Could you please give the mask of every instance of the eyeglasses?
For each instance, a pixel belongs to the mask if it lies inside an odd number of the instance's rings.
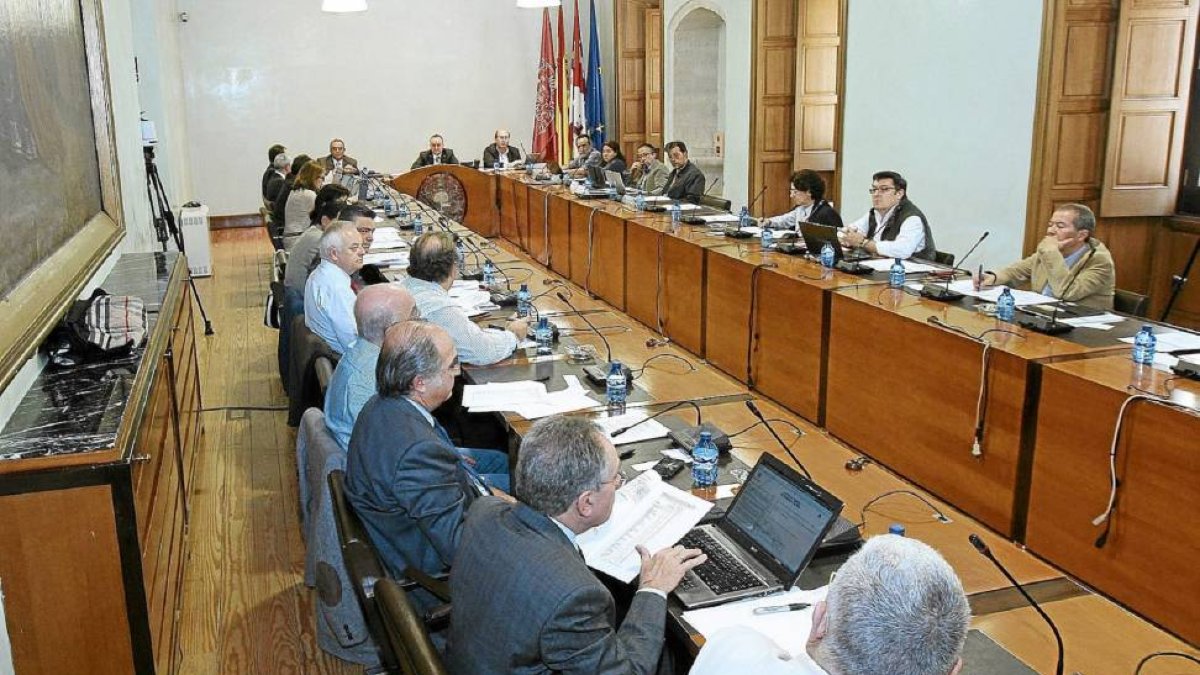
[[[345,150],[344,146],[334,146],[330,147],[331,151],[336,151]]]
[[[607,481],[604,481],[600,484],[607,484],[614,483],[614,489],[618,489],[624,485],[627,479],[623,473],[624,472],[618,471],[616,475],[611,479]]]
[[[889,186],[885,186],[883,187],[872,187],[867,190],[868,194],[873,195],[879,193],[885,194],[889,192],[895,191],[897,188]]]

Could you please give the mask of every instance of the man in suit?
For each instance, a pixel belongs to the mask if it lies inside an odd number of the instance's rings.
[[[892,171],[879,171],[872,176],[872,187],[868,190],[872,199],[872,207],[867,214],[849,225],[840,236],[846,246],[861,248],[872,256],[887,258],[934,260],[936,250],[931,230],[926,217],[907,197],[907,181],[899,173]]]
[[[436,134],[429,139],[429,150],[422,151],[411,166],[411,169],[415,169],[425,166],[441,164],[457,164],[458,160],[451,149],[445,147],[443,136]]]
[[[727,673],[752,673],[756,675],[805,675],[809,674],[852,675],[867,673],[907,673],[925,675],[958,675],[963,665],[961,655],[970,622],[970,606],[957,574],[936,550],[917,540],[894,535],[874,536],[840,568],[829,586],[825,599],[814,604],[806,654],[796,658],[769,637],[747,626],[730,627],[711,635],[696,660],[689,675],[723,675]]]
[[[1094,238],[1095,216],[1087,205],[1071,203],[1060,206],[1054,211],[1044,238],[1033,255],[997,271],[987,271],[975,276],[976,288],[998,285],[1019,285],[1042,294],[1107,310],[1112,308],[1115,284],[1115,268],[1111,254],[1102,242]]]
[[[272,162],[272,174],[265,184],[263,190],[264,204],[268,209],[272,208],[274,203],[284,186],[291,170],[291,158],[285,153],[279,153]]]
[[[502,169],[520,161],[521,155],[517,149],[509,145],[510,131],[503,129],[497,129],[494,134],[494,143],[484,149],[482,159],[482,168],[494,168],[496,164],[500,164]]]
[[[774,229],[797,230],[799,223],[805,222],[818,223],[840,228],[844,225],[840,216],[830,203],[824,200],[825,182],[815,171],[805,169],[792,174],[790,185],[789,197],[795,208],[788,213],[766,219],[764,225]]]
[[[359,172],[357,160],[345,154],[345,144],[343,140],[339,138],[335,138],[331,140],[329,148],[330,154],[322,158],[326,172],[339,172],[345,174],[356,174]]]
[[[638,189],[648,194],[658,194],[666,184],[671,170],[657,158],[658,149],[647,141],[637,148],[636,161],[630,171],[630,179]]]
[[[268,165],[262,176],[262,189],[264,200],[266,197],[266,192],[268,183],[275,174],[276,169],[275,160],[277,156],[286,152],[286,148],[280,144],[273,144],[268,151]]]
[[[453,606],[448,653],[448,670],[459,675],[558,673],[653,673],[657,666],[665,635],[666,598],[688,570],[706,560],[699,550],[673,547],[652,555],[638,546],[642,562],[639,587],[621,625],[616,627],[614,598],[587,566],[576,544],[577,536],[608,521],[616,491],[623,482],[617,452],[605,434],[589,421],[574,416],[554,416],[537,422],[523,438],[515,478],[519,502],[509,504],[489,497],[478,500],[469,513],[450,578]]]
[[[681,141],[672,141],[665,146],[671,163],[674,168],[669,175],[663,194],[674,200],[683,200],[696,203],[704,193],[706,180],[704,174],[694,163],[690,162],[686,145]]]
[[[430,574],[444,573],[454,561],[468,507],[484,489],[473,468],[459,456],[445,431],[430,413],[450,397],[460,367],[450,336],[435,325],[409,320],[386,329],[376,368],[376,393],[360,411],[351,435],[346,470],[346,490],[349,501],[359,515],[389,572],[399,578],[410,565]]]

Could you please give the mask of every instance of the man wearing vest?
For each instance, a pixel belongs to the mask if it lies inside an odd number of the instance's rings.
[[[872,208],[866,215],[849,225],[841,239],[846,246],[864,249],[874,257],[907,259],[911,257],[932,260],[936,251],[931,230],[925,216],[907,197],[907,182],[898,172],[882,171],[873,175],[871,188]]]

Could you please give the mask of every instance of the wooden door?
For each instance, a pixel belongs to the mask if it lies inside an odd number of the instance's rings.
[[[664,143],[663,72],[663,16],[661,8],[654,6],[644,10],[645,58],[644,64],[645,70],[644,80],[645,84],[644,116],[646,141],[661,149]],[[665,153],[660,151],[660,159],[665,158]]]

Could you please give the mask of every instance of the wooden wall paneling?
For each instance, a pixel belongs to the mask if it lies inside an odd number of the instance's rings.
[[[837,166],[837,156],[840,145],[840,102],[844,76],[843,70],[844,58],[843,37],[846,0],[801,0],[796,17],[794,134],[792,169],[810,169],[820,172],[834,172]],[[824,174],[828,184],[827,195],[837,194],[836,175]]]
[[[549,265],[552,270],[563,277],[570,277],[571,262],[570,253],[570,216],[569,201],[557,195],[550,195],[549,218],[550,239],[549,244],[550,258]]]
[[[625,311],[630,316],[656,332],[661,333],[660,301],[662,285],[662,252],[666,236],[656,228],[646,227],[635,221],[625,221],[627,282]]]
[[[646,138],[646,107],[647,84],[646,45],[647,41],[644,11],[658,3],[654,0],[616,0],[614,4],[615,22],[615,49],[618,64],[617,87],[617,133],[609,135],[618,139],[627,159],[636,156],[635,149]]]
[[[501,237],[510,241],[517,241],[517,219],[514,198],[519,181],[506,179],[499,179],[497,188],[499,208],[499,232]]]
[[[646,140],[658,148],[662,148],[665,142],[664,133],[664,114],[663,93],[664,71],[663,37],[664,31],[662,10],[656,6],[645,9],[643,13],[645,28],[645,116],[644,116]],[[665,153],[660,152],[660,159],[665,159]],[[636,157],[627,153],[628,160]]]
[[[706,250],[706,274],[704,278],[704,308],[705,344],[704,357],[709,363],[743,383],[748,380],[747,365],[750,333],[751,281],[754,266],[738,258],[718,251]]]
[[[1194,57],[1198,3],[1193,0],[1122,0],[1118,24],[1103,187],[1101,195],[1101,212],[1105,217],[1173,215],[1177,203],[1185,126]]]
[[[547,221],[547,213],[548,205],[546,192],[535,189],[527,189],[527,226],[526,250],[529,255],[543,265],[547,264],[549,255]]]
[[[755,328],[756,334],[752,364],[756,389],[807,420],[819,424],[822,416],[822,369],[828,313],[828,293],[816,285],[797,281],[772,270],[766,270],[758,276],[755,292],[759,298]]]
[[[515,238],[511,241],[528,253],[530,249],[530,223],[528,210],[531,192],[536,198],[536,191],[532,190],[523,183],[515,182],[513,198],[515,217]]]
[[[705,277],[705,252],[701,247],[676,237],[664,237],[662,280],[663,287],[662,308],[665,335],[682,347],[699,356],[704,356],[704,325],[705,318],[703,281]]]
[[[626,306],[626,249],[625,238],[626,224],[624,219],[604,211],[597,211],[594,218],[592,237],[592,266],[586,277],[586,285],[591,292],[619,310],[624,311]]]
[[[796,98],[797,0],[755,0],[754,12],[752,77],[754,82],[754,93],[751,115],[751,147],[749,192],[747,199],[757,196],[764,186],[768,189],[758,201],[758,215],[772,215],[784,212],[791,209],[787,184],[793,162],[795,107]]]
[[[591,292],[587,285],[589,269],[592,263],[590,253],[592,244],[589,238],[589,222],[593,207],[579,201],[569,200],[569,277],[572,282]]]

